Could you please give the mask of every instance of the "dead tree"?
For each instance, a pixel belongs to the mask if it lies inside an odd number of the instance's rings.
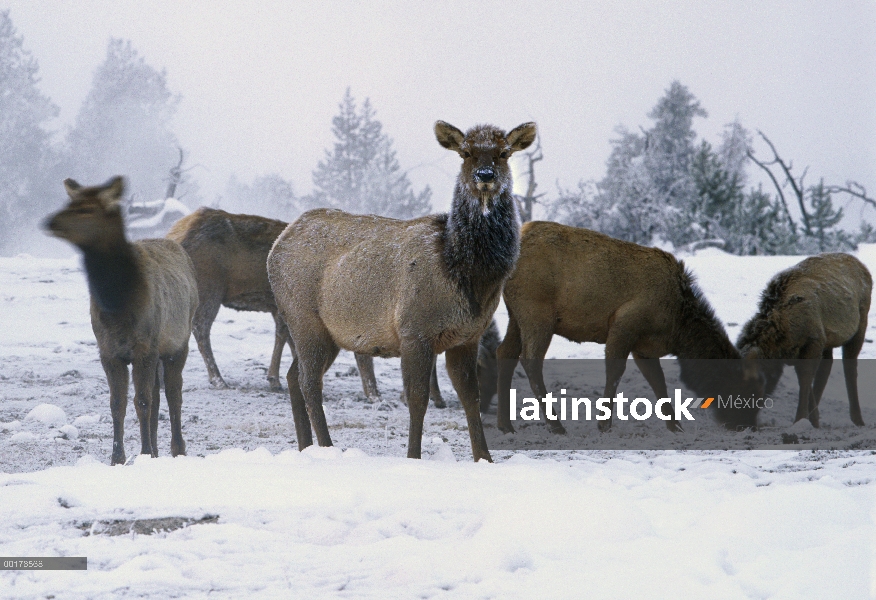
[[[533,214],[533,205],[546,193],[536,194],[537,183],[535,179],[534,167],[535,163],[543,160],[543,154],[540,143],[540,135],[537,136],[534,148],[528,151],[523,153],[523,155],[527,161],[527,169],[526,173],[527,181],[527,187],[526,194],[522,196],[515,195],[522,222],[527,222],[532,220]]]

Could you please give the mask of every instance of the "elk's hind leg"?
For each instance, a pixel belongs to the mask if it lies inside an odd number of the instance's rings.
[[[809,402],[809,410],[810,420],[815,427],[820,427],[820,422],[819,411],[818,407],[829,377],[831,371],[833,360],[833,348],[825,348],[822,353],[822,356],[815,373],[812,388],[812,392]]]
[[[129,376],[127,364],[119,359],[101,356],[101,362],[107,377],[110,393],[110,404],[113,423],[113,448],[111,458],[111,465],[122,464],[126,463],[126,456],[124,448],[124,420],[126,415],[127,397],[129,382]]]
[[[522,348],[520,360],[529,380],[532,391],[537,399],[542,399],[548,394],[544,380],[543,369],[544,359],[553,336],[553,322],[543,322],[531,323],[525,329],[521,329],[521,344]],[[565,434],[566,430],[555,413],[553,419],[547,416],[547,406],[545,406],[545,415],[548,426],[552,433]]]
[[[373,357],[368,355],[358,353],[354,353],[355,358],[359,372],[364,394],[370,402],[376,402],[380,400],[380,396],[375,375]]]
[[[276,311],[271,314],[275,322],[275,341],[270,364],[268,370],[267,377],[271,391],[282,392],[283,389],[279,379],[279,371],[283,350],[287,342],[291,345],[288,330],[285,323]]]
[[[227,388],[228,386],[222,377],[220,373],[213,354],[210,338],[211,327],[218,313],[221,303],[221,294],[212,291],[199,289],[200,302],[195,312],[192,324],[192,331],[208,372],[209,383],[215,387]]]
[[[181,425],[182,387],[183,383],[182,372],[187,359],[188,351],[188,343],[182,349],[175,354],[162,360],[165,374],[165,394],[168,405],[168,411],[171,428],[171,456],[186,455],[186,445],[182,436]],[[157,401],[153,406],[153,411],[157,413],[158,409]]]
[[[799,385],[799,395],[798,406],[794,421],[795,423],[802,419],[809,419],[814,427],[818,427],[818,418],[817,413],[813,415],[810,411],[814,405],[813,394],[813,382],[820,365],[822,354],[824,350],[822,343],[811,342],[801,350],[799,358],[794,361],[794,365]]]
[[[470,436],[473,458],[475,462],[482,459],[492,462],[487,446],[480,414],[479,390],[477,376],[478,338],[463,346],[457,346],[446,351],[446,360],[449,374],[456,392],[465,410]]]
[[[844,375],[849,401],[850,416],[853,423],[858,426],[864,426],[859,400],[857,382],[857,378],[858,374],[857,365],[858,356],[862,347],[864,342],[867,323],[867,313],[862,311],[862,317],[858,332],[852,339],[843,346],[842,357]]]
[[[301,331],[304,335],[293,335],[297,357],[292,366],[297,370],[297,390],[292,389],[292,369],[287,377],[290,387],[290,395],[293,405],[293,415],[296,420],[296,433],[304,433],[304,424],[299,428],[298,421],[302,401],[306,409],[310,424],[317,437],[317,441],[320,446],[333,446],[331,440],[323,407],[323,376],[334,361],[340,349],[334,342],[321,322],[310,321],[310,329]],[[303,446],[301,437],[299,437],[299,448],[302,449],[312,443],[312,437],[310,442]],[[296,398],[295,391],[299,394]],[[296,402],[299,406],[296,410]]]
[[[509,321],[505,337],[496,350],[497,360],[497,428],[504,433],[514,433],[515,429],[510,421],[510,391],[514,373],[522,350],[522,344],[519,324],[513,314],[509,312]]]

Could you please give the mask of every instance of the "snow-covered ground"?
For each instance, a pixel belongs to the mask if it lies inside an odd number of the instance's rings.
[[[139,432],[133,407],[129,405],[125,444],[130,461],[126,467],[108,467],[112,436],[107,387],[89,322],[87,289],[78,258],[53,260],[22,257],[0,258],[0,556],[88,556],[88,571],[0,571],[0,598],[218,597],[317,598],[866,598],[876,595],[876,530],[873,526],[876,453],[864,451],[632,452],[493,452],[496,464],[472,463],[465,421],[439,358],[440,379],[449,409],[428,411],[423,461],[406,460],[408,410],[396,400],[401,390],[399,360],[375,360],[383,403],[365,404],[352,355],[343,351],[325,379],[326,408],[335,448],[296,449],[288,395],[268,392],[265,376],[274,334],[270,315],[221,310],[211,335],[217,362],[233,390],[212,390],[194,342],[184,374],[183,430],[188,457],[139,458]],[[685,258],[734,340],[768,278],[800,257],[733,257],[713,249]],[[554,358],[599,358],[603,347],[593,344],[576,345],[556,337],[548,355]],[[826,425],[848,426],[846,398],[825,398],[834,408],[822,417]],[[160,452],[169,454],[169,426],[164,405],[159,426]],[[859,257],[876,273],[876,247],[862,247]],[[876,408],[864,400],[864,418],[872,432]],[[876,358],[875,344],[867,343],[861,357]]]

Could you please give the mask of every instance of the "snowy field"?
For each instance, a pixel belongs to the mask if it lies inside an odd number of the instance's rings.
[[[87,556],[88,571],[0,571],[0,598],[247,598],[866,598],[876,596],[876,530],[873,526],[876,455],[869,451],[633,452],[493,452],[496,464],[472,463],[465,420],[439,358],[440,380],[449,408],[427,412],[423,461],[406,460],[408,410],[397,401],[401,385],[398,359],[374,361],[384,402],[365,403],[352,354],[343,352],[325,378],[326,410],[335,447],[297,452],[288,395],[269,392],[265,376],[274,335],[270,315],[221,310],[211,335],[217,362],[232,390],[212,390],[194,340],[184,374],[183,432],[189,456],[169,459],[169,424],[164,403],[159,430],[160,459],[138,457],[139,433],[134,409],[129,402],[125,442],[129,465],[109,468],[112,434],[107,387],[89,322],[87,288],[78,258],[51,260],[19,256],[0,260],[0,556]],[[734,341],[768,279],[801,257],[735,257],[708,249],[686,259]],[[599,358],[603,347],[554,339],[549,358]],[[825,399],[824,426],[849,427],[845,395]],[[863,247],[858,256],[876,273],[876,247]],[[865,430],[874,431],[876,408],[864,402]],[[876,358],[876,344],[867,343],[861,357]],[[876,338],[872,313],[868,341]],[[280,373],[289,366],[288,349]],[[497,317],[504,334],[502,307]]]

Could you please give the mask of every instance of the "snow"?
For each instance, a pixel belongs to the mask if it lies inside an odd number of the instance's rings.
[[[20,256],[0,261],[0,556],[88,556],[88,571],[0,571],[0,598],[216,597],[303,598],[347,597],[360,598],[862,598],[876,596],[876,556],[873,552],[876,454],[870,451],[789,451],[645,451],[493,452],[495,463],[473,463],[464,416],[439,359],[439,380],[449,407],[427,411],[423,462],[406,459],[408,413],[397,400],[401,389],[399,360],[374,361],[383,402],[365,403],[351,353],[343,352],[325,377],[326,412],[335,447],[296,451],[288,394],[269,393],[265,376],[274,337],[270,315],[221,310],[211,333],[217,363],[233,389],[212,389],[193,340],[184,374],[183,431],[189,456],[169,458],[169,425],[163,398],[159,424],[159,459],[139,455],[139,428],[130,402],[124,427],[128,465],[109,467],[112,437],[107,388],[89,321],[87,287],[77,258],[53,260]],[[734,340],[768,279],[802,257],[734,257],[711,247],[684,257]],[[556,338],[548,357],[600,358],[603,346],[572,343]],[[826,399],[821,422],[847,428],[847,400],[843,397]],[[862,390],[866,432],[873,432],[876,414],[870,390]],[[858,255],[876,272],[876,247],[867,246]],[[51,425],[26,415],[37,413],[65,413]],[[136,520],[159,523],[149,535],[133,528]],[[874,344],[867,343],[861,356],[876,358]],[[113,523],[127,533],[104,534]],[[507,319],[500,307],[500,330]]]
[[[29,412],[25,417],[24,421],[30,421],[35,420],[50,426],[59,426],[65,424],[67,419],[66,414],[63,409],[53,404],[44,403],[38,405]]]

